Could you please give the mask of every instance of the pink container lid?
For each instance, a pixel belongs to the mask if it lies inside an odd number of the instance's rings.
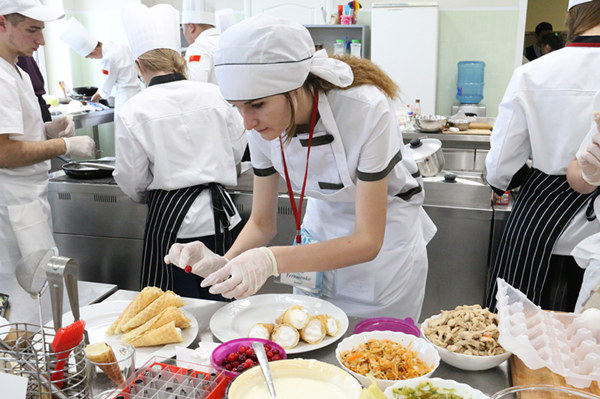
[[[364,332],[379,330],[377,331],[390,331],[401,332],[419,337],[421,334],[420,330],[415,324],[412,318],[408,317],[404,319],[384,317],[379,317],[377,318],[371,318],[360,321],[354,328],[354,333],[356,334]]]

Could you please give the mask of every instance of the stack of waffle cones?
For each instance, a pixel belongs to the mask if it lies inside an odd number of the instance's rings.
[[[190,327],[190,321],[179,308],[185,304],[181,297],[170,291],[163,292],[159,287],[145,287],[133,300],[109,328],[106,332],[107,335],[122,334],[121,340],[137,347],[143,347],[183,342],[180,329]]]

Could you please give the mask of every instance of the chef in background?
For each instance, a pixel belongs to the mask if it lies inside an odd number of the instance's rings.
[[[597,226],[585,219],[585,209],[590,201],[590,195],[577,193],[569,185],[566,178],[567,169],[589,129],[593,98],[600,85],[600,0],[569,0],[567,18],[569,44],[564,48],[554,51],[516,69],[502,100],[490,141],[491,147],[486,159],[487,180],[497,194],[521,186],[509,217],[492,267],[485,305],[495,308],[496,278],[500,277],[527,295],[529,299],[544,309],[562,311],[573,311],[583,277],[583,271],[570,254],[576,244],[597,231]],[[531,160],[531,169],[526,163]]]
[[[423,192],[418,168],[409,153],[405,152],[391,100],[398,94],[398,86],[369,60],[347,56],[344,60],[329,58],[324,50],[316,52],[309,31],[298,23],[263,14],[236,23],[222,34],[215,56],[215,67],[219,86],[225,98],[241,112],[248,135],[254,176],[252,214],[231,249],[222,257],[211,253],[198,243],[172,248],[167,256],[168,261],[206,277],[202,284],[225,297],[245,298],[256,293],[269,277],[292,272],[309,272],[301,277],[293,292],[316,295],[306,288],[320,289],[318,295],[342,308],[349,315],[365,317],[379,315],[419,318],[424,296],[427,268],[426,244],[437,230],[423,209]],[[296,245],[265,247],[276,234],[277,202],[281,175],[285,177],[296,223]],[[311,287],[301,284],[305,278],[323,282]],[[300,223],[305,193],[307,201],[305,217]]]
[[[189,79],[194,81],[207,82],[217,84],[214,69],[214,53],[217,47],[220,35],[219,31],[215,27],[215,7],[214,0],[183,0],[182,15],[183,33],[186,40],[189,44],[185,55],[187,64]]]
[[[237,185],[236,164],[240,162],[247,140],[240,115],[223,98],[215,84],[186,80],[186,63],[180,51],[179,12],[169,5],[160,4],[150,8],[138,3],[122,10],[123,22],[136,64],[141,76],[148,87],[124,104],[117,115],[115,125],[116,167],[114,177],[120,188],[136,202],[147,202],[149,209],[145,227],[141,286],[157,286],[165,290],[172,290],[182,296],[212,299],[221,299],[200,287],[200,278],[175,267],[165,265],[163,258],[171,246],[177,242],[201,241],[213,251],[224,255],[233,241],[232,229],[242,220],[223,185]]]
[[[41,5],[40,0],[0,0],[0,271],[14,273],[18,259],[39,250],[47,250],[55,246],[52,234],[52,222],[47,193],[50,159],[62,154],[89,157],[93,152],[95,142],[88,136],[73,137],[74,129],[73,120],[64,116],[53,121],[44,123],[29,75],[16,65],[19,56],[31,57],[36,50],[45,43],[42,31],[46,22],[57,20],[65,16],[62,11]]]
[[[596,227],[597,233],[586,238],[576,245],[572,253],[578,264],[584,271],[583,280],[575,308],[576,313],[588,307],[600,307],[600,222],[599,218],[600,212],[600,168],[600,92],[597,93],[593,105],[593,125],[578,151],[576,157],[571,163],[567,172],[567,178],[572,188],[580,193],[592,195],[593,200],[586,209],[586,216]]]
[[[126,45],[113,42],[101,42],[95,39],[83,26],[78,20],[73,17],[69,19],[67,29],[61,34],[60,38],[73,50],[85,58],[96,59],[101,59],[101,67],[102,73],[105,77],[103,82],[90,100],[97,103],[101,98],[106,99],[110,97],[113,87],[116,87],[115,96],[115,111],[130,98],[137,94],[141,89],[136,73],[133,59],[130,49]]]

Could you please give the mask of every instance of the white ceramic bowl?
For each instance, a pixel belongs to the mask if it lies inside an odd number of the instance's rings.
[[[298,393],[307,398],[320,399],[330,399],[335,398],[350,399],[359,398],[361,387],[358,381],[345,371],[333,365],[312,359],[287,359],[268,363],[271,371],[277,396],[281,398],[290,397],[300,397]],[[229,384],[226,394],[226,399],[267,399],[271,398],[260,367],[253,367],[242,373]]]
[[[390,340],[398,343],[405,347],[408,347],[417,353],[419,358],[427,364],[432,366],[432,371],[420,377],[426,377],[431,375],[439,365],[440,357],[438,353],[430,342],[412,335],[400,332],[386,331],[371,331],[358,334],[351,335],[340,342],[336,349],[336,358],[341,367],[350,373],[358,379],[364,387],[370,386],[371,380],[366,376],[353,371],[344,366],[341,360],[341,353],[355,348],[371,339],[380,340]],[[397,382],[399,380],[392,380],[376,379],[378,387],[383,390]]]
[[[428,378],[423,377],[407,380],[403,380],[399,381],[385,389],[384,393],[387,398],[394,399],[396,398],[393,393],[394,388],[402,388],[407,387],[414,388],[423,383],[430,383],[433,387],[442,389],[443,390],[453,390],[454,393],[464,398],[479,399],[489,399],[489,397],[482,392],[469,386],[469,385],[450,380],[438,378]]]
[[[483,356],[469,355],[453,352],[445,348],[439,346],[430,341],[425,334],[425,329],[428,325],[428,322],[441,316],[441,314],[432,316],[421,323],[422,337],[433,345],[433,346],[438,352],[442,361],[450,365],[463,370],[474,371],[486,370],[495,367],[499,365],[509,358],[513,354],[510,352],[506,352],[502,354],[490,356]]]

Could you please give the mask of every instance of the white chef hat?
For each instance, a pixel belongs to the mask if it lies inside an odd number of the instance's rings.
[[[71,17],[68,22],[67,29],[60,35],[60,39],[66,43],[69,47],[82,56],[85,57],[91,53],[97,46],[98,42],[83,26],[78,20],[73,17]]]
[[[577,5],[593,1],[594,0],[569,0],[568,7],[569,10],[573,7]]]
[[[349,65],[341,61],[328,57],[324,49],[315,53],[314,43],[307,29],[298,22],[277,18],[264,13],[242,21],[232,26],[221,35],[218,47],[215,53],[215,73],[222,93],[226,99],[232,101],[257,99],[294,90],[302,86],[310,72],[340,87],[349,86],[353,81],[353,74]]]
[[[179,13],[173,6],[166,4],[158,4],[150,8],[141,4],[133,4],[122,9],[121,13],[127,37],[129,42],[133,57],[137,58],[141,55],[151,50],[162,48],[170,49],[179,52],[181,48],[181,44],[179,22]]]
[[[38,21],[48,22],[62,18],[65,14],[60,10],[45,6],[43,6],[39,0],[0,0],[0,15],[6,15],[14,13],[17,13]]]
[[[226,9],[215,10],[215,27],[221,32],[223,32],[231,26],[237,22],[234,10],[230,8],[224,8]]]
[[[183,24],[187,23],[215,25],[215,7],[214,0],[183,0],[182,13],[182,19],[181,23]]]

